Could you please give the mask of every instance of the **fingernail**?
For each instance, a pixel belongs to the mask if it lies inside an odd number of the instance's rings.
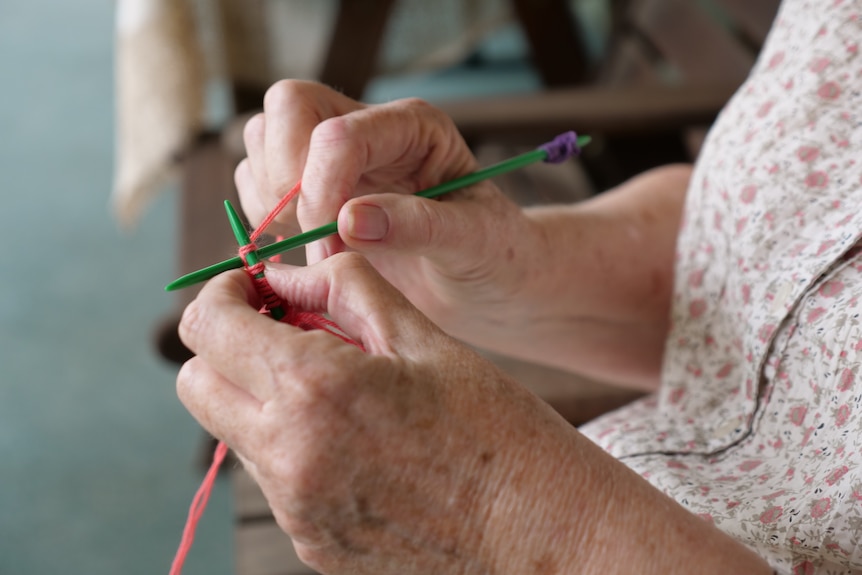
[[[350,211],[348,217],[348,234],[355,239],[368,241],[371,240],[381,240],[387,235],[389,228],[388,214],[378,206],[363,204],[359,204],[350,207]]]

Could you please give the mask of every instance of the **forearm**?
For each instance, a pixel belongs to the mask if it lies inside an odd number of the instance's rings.
[[[519,463],[501,486],[489,522],[492,526],[484,549],[492,557],[493,573],[621,574],[664,575],[696,573],[704,574],[735,573],[752,575],[772,573],[765,561],[711,524],[692,514],[572,429],[567,438],[558,436],[546,441],[552,433],[542,433],[542,440],[526,444]]]
[[[588,201],[565,207],[555,206],[525,210],[535,230],[530,236],[532,243],[519,266],[525,279],[507,317],[512,330],[487,329],[488,339],[480,344],[508,354],[613,381],[649,389],[657,385],[668,321],[672,291],[675,246],[690,170],[688,166],[668,166],[644,174],[615,189]]]

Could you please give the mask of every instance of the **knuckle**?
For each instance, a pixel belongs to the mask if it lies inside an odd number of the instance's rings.
[[[279,504],[290,511],[291,518],[298,521],[310,519],[320,514],[320,507],[323,494],[328,492],[330,487],[324,465],[316,462],[326,458],[324,453],[315,453],[316,449],[309,445],[291,451],[290,456],[294,461],[287,461],[285,456],[275,457],[276,461],[267,462],[265,472],[272,479],[272,483],[280,486]]]
[[[176,391],[179,398],[184,405],[188,405],[192,395],[192,391],[198,372],[198,362],[197,358],[194,358],[184,363],[181,367],[177,375],[176,384]]]
[[[297,462],[293,460],[296,454],[291,452],[291,457],[275,457],[263,463],[261,470],[268,476],[272,477],[277,484],[289,487],[289,492],[291,495],[289,502],[292,508],[300,498],[296,491],[296,486],[300,477],[302,472]]]
[[[304,518],[291,506],[290,512],[283,510],[279,510],[274,514],[276,522],[282,530],[293,538],[303,541],[307,541],[317,539],[320,535],[319,531],[312,522]]]
[[[244,158],[237,166],[234,172],[234,182],[244,213],[252,222],[257,222],[256,217],[263,214],[258,214],[261,210],[259,206],[259,202],[268,198],[261,197],[261,193],[260,188],[253,172],[248,158]]]
[[[312,132],[310,142],[310,147],[315,148],[326,148],[335,145],[343,146],[346,145],[352,145],[354,139],[353,136],[354,129],[350,116],[335,116],[326,119],[317,124]]]
[[[437,244],[440,234],[446,233],[448,222],[444,220],[435,203],[426,201],[417,201],[413,202],[416,207],[416,216],[412,223],[412,227],[419,241],[421,246],[432,246]]]
[[[431,120],[435,124],[441,124],[448,128],[454,126],[454,122],[451,117],[438,107],[423,99],[415,97],[403,99],[401,105],[415,115]]]
[[[357,252],[341,252],[333,255],[333,267],[340,270],[347,270],[371,267],[366,257]]]
[[[277,500],[270,502],[275,520],[280,529],[289,535],[296,542],[314,545],[322,541],[322,534],[319,528],[301,511],[297,511],[293,502]]]
[[[424,109],[437,109],[426,100],[422,98],[418,97],[408,97],[402,100],[406,104],[404,105],[413,106]]]
[[[259,142],[263,140],[265,125],[265,116],[262,112],[254,115],[247,121],[243,129],[243,138],[246,145],[246,150],[253,148],[252,143]]]
[[[327,546],[315,545],[309,545],[300,543],[295,545],[297,557],[305,564],[322,573],[335,572],[340,565],[336,560],[331,549]],[[322,542],[326,540],[322,534],[316,538]]]
[[[268,88],[264,96],[264,109],[268,111],[288,108],[299,99],[307,92],[307,86],[302,82],[294,80],[287,79],[280,80]]]
[[[340,252],[330,257],[332,268],[333,280],[340,282],[350,282],[367,278],[373,270],[373,267],[365,256],[357,252]]]
[[[418,97],[410,97],[402,99],[398,103],[398,105],[405,108],[413,110],[419,113],[435,113],[438,109],[427,101]]]
[[[192,350],[199,334],[205,331],[206,315],[202,310],[202,305],[197,298],[187,305],[181,317],[178,328],[178,333],[182,342]]]
[[[249,158],[244,158],[239,163],[234,171],[234,181],[239,191],[251,186],[253,186],[253,176],[251,169]]]

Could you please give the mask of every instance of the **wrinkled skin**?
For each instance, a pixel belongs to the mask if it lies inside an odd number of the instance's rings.
[[[439,330],[378,276],[360,256],[346,254],[330,258],[313,268],[270,272],[271,282],[291,300],[315,310],[327,309],[345,330],[365,347],[367,354],[324,332],[305,332],[256,313],[253,304],[256,300],[246,276],[235,272],[213,280],[186,311],[180,329],[184,341],[200,355],[183,367],[178,380],[179,395],[205,426],[235,449],[263,490],[281,527],[294,539],[300,558],[326,573],[429,573],[488,572],[495,560],[483,547],[502,537],[487,526],[488,519],[517,501],[505,501],[506,486],[521,488],[536,452],[547,448],[560,458],[575,432],[549,408],[486,361]],[[543,435],[551,441],[536,442]]]

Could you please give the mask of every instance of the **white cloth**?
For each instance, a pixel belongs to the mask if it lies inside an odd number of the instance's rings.
[[[676,500],[763,555],[780,573],[811,574],[862,573],[862,262],[856,246],[862,234],[862,0],[785,0],[754,71],[722,113],[707,139],[689,188],[678,246],[672,320],[659,393],[585,426],[584,433]]]
[[[175,170],[177,162],[206,123],[223,121],[223,111],[207,109],[208,96],[218,92],[219,81],[227,79],[264,87],[282,78],[315,79],[330,40],[330,31],[339,0],[275,0],[260,2],[241,0],[118,0],[116,15],[116,158],[112,202],[115,215],[122,227],[133,228],[151,198],[157,194]],[[398,0],[387,25],[379,62],[379,73],[383,74],[439,68],[460,60],[490,32],[511,19],[507,0]]]
[[[135,224],[147,203],[170,175],[177,161],[201,128],[204,120],[204,93],[205,77],[203,59],[195,31],[194,9],[189,0],[118,0],[116,15],[115,83],[116,87],[116,138],[114,187],[112,197],[113,210],[120,224],[127,228]]]

